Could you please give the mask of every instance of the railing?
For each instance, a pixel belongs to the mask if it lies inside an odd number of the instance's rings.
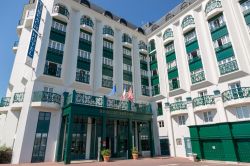
[[[175,102],[177,103],[170,104],[170,110],[171,112],[179,110],[186,110],[187,108],[187,103],[185,102]]]
[[[106,34],[109,35],[114,36],[114,32],[112,28],[107,26],[106,25],[103,29],[103,34],[106,35]]]
[[[66,106],[72,103],[74,104],[91,106],[95,107],[99,107],[103,108],[119,110],[135,112],[142,113],[152,113],[150,105],[145,104],[133,103],[126,101],[110,99],[104,96],[102,97],[93,96],[84,94],[78,93],[75,91],[73,91],[73,94],[68,95],[70,94],[65,95],[65,101],[64,106]]]
[[[205,13],[207,14],[211,12],[213,10],[217,8],[222,8],[221,1],[219,0],[212,0],[208,2],[205,9]]]
[[[6,107],[10,105],[10,99],[12,98],[8,97],[3,97],[1,100],[0,107]]]
[[[195,24],[194,19],[190,14],[189,16],[185,17],[183,21],[181,26],[182,26],[183,29],[190,25]]]
[[[65,16],[69,19],[69,11],[66,9],[67,8],[61,5],[57,4],[58,5],[55,5],[53,9],[53,13],[57,13],[61,14]]]
[[[132,44],[132,38],[130,36],[126,35],[125,34],[122,38],[122,42],[128,43]]]
[[[231,42],[229,42],[225,44],[216,48],[215,49],[216,53],[221,51],[232,46]]]
[[[80,25],[84,25],[88,26],[92,28],[94,27],[94,23],[93,22],[90,18],[86,17],[82,18],[81,17]]]
[[[61,95],[60,95],[56,93],[41,91],[37,92],[35,92],[33,93],[32,102],[43,102],[52,103],[56,103],[60,105],[61,103]]]
[[[102,78],[102,87],[111,88],[113,87],[113,81],[111,80]]]
[[[229,90],[222,93],[222,97],[224,103],[225,102],[238,99],[245,98],[249,98],[250,96],[250,87],[241,87],[243,88],[238,88]]]
[[[201,71],[201,72],[193,74],[191,74],[191,78],[192,84],[193,84],[204,81],[205,79],[205,75],[204,71]]]
[[[89,84],[90,80],[90,76],[86,74],[82,74],[79,72],[77,72],[76,75],[76,80],[77,82],[81,82],[84,83]]]
[[[45,65],[44,74],[47,75],[58,77],[61,77],[61,68],[59,67],[55,68],[51,68],[47,65]]]
[[[165,40],[171,37],[173,37],[173,31],[170,29],[166,31],[165,32],[163,36],[163,40]]]
[[[193,100],[193,107],[195,107],[209,105],[215,104],[214,96],[210,95],[206,96],[204,96],[198,97],[194,99]]]
[[[24,98],[24,94],[26,93],[22,92],[20,93],[16,93],[14,94],[13,103],[19,103],[23,102]]]
[[[238,65],[236,60],[233,60],[233,61],[223,64],[219,65],[220,74],[223,75],[233,72],[239,70]]]

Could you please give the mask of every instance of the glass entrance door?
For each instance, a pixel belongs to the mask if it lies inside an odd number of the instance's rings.
[[[192,153],[192,147],[190,138],[186,137],[187,138],[184,138],[186,153],[186,156],[189,157]]]
[[[126,121],[118,121],[118,143],[117,141],[118,156],[116,157],[127,157],[128,143],[128,122]]]

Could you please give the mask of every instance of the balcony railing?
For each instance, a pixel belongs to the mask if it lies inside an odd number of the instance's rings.
[[[90,76],[86,74],[85,75],[80,73],[81,72],[77,72],[76,75],[76,81],[79,82],[89,84],[90,80]]]
[[[142,50],[147,50],[147,45],[144,43],[140,43],[139,45],[139,49]]]
[[[24,94],[26,93],[22,92],[20,93],[16,93],[14,94],[13,103],[19,103],[23,102],[24,98]]]
[[[170,29],[168,29],[168,30],[164,32],[163,39],[164,40],[168,39],[169,38],[173,37],[173,31]]]
[[[94,27],[94,23],[93,22],[90,18],[86,17],[82,18],[81,17],[80,25],[84,25],[88,26],[92,28]]]
[[[43,102],[52,103],[56,103],[60,105],[61,103],[61,95],[60,95],[56,93],[41,91],[37,92],[35,92],[33,93],[32,102]]]
[[[3,97],[1,100],[0,107],[6,107],[10,105],[10,99],[12,98],[8,97]]]
[[[236,60],[233,60],[233,61],[223,64],[219,65],[220,74],[223,75],[233,72],[239,70],[238,65]]]
[[[151,106],[146,104],[132,103],[128,101],[126,101],[110,99],[104,96],[102,97],[93,96],[79,93],[73,91],[73,94],[67,95],[65,95],[65,101],[64,106],[66,106],[72,103],[74,104],[91,106],[95,107],[108,108],[109,110],[111,109],[118,110],[135,112],[142,113],[152,114],[151,107]]]
[[[61,14],[65,16],[69,19],[69,12],[66,7],[63,6],[58,4],[56,5],[55,5],[53,9],[53,13],[57,13]]]
[[[191,75],[191,79],[192,83],[193,84],[204,81],[205,80],[205,76],[204,71],[200,71],[202,72],[196,73]]]
[[[241,87],[243,88],[238,88],[229,90],[222,93],[222,96],[223,102],[227,102],[228,101],[240,99],[245,98],[249,98],[250,96],[250,87]]]
[[[171,112],[179,110],[186,110],[187,108],[187,103],[185,102],[178,102],[170,104],[170,110]]]
[[[214,96],[210,95],[206,96],[204,96],[198,97],[194,99],[193,100],[193,107],[195,107],[209,105],[215,104]]]
[[[219,0],[212,0],[208,2],[205,9],[205,13],[207,14],[211,12],[213,10],[217,8],[222,8],[221,1]]]
[[[47,65],[45,65],[44,74],[47,75],[58,77],[61,77],[61,68],[60,67],[54,68],[55,67],[50,67]]]
[[[103,29],[103,34],[105,35],[109,35],[114,36],[114,32],[112,28],[108,26],[105,26]]]
[[[191,25],[195,24],[194,19],[190,14],[189,16],[185,17],[182,23],[182,25],[181,25],[183,29],[190,25]]]
[[[102,82],[102,87],[108,88],[112,88],[113,86],[113,80],[105,79],[103,77]]]

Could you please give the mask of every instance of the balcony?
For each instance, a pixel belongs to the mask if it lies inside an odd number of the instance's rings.
[[[15,55],[18,49],[19,41],[15,41],[12,49],[13,49],[13,52]]]
[[[23,92],[21,93],[16,93],[14,94],[13,103],[22,103],[24,99],[24,94],[26,93]]]
[[[194,84],[204,81],[206,79],[205,76],[204,71],[199,72],[194,74],[191,74],[191,80],[192,84]]]
[[[212,95],[206,95],[208,96],[204,96],[198,97],[193,99],[193,104],[194,112],[202,111],[204,110],[208,110],[215,109],[216,108],[215,103],[214,96]]]
[[[0,108],[0,115],[2,111],[3,112],[7,112],[9,108],[10,104],[10,102],[11,98],[9,97],[4,97],[1,99]]]
[[[239,70],[238,65],[236,60],[233,60],[233,61],[223,64],[219,65],[220,75],[223,75],[234,72],[234,71],[238,71]]]
[[[188,113],[187,108],[187,102],[181,102],[183,101],[179,102],[178,102],[170,104],[170,111],[172,116],[175,115],[183,114]]]
[[[108,88],[112,89],[113,87],[113,80],[106,79],[102,78],[102,87],[107,88]]]
[[[50,76],[56,77],[60,78],[61,76],[61,68],[59,67],[49,67],[49,65],[45,65],[44,74]]]
[[[150,105],[144,104],[134,103],[128,102],[130,101],[125,101],[110,99],[104,96],[103,97],[88,95],[80,93],[73,91],[73,94],[67,95],[65,95],[65,101],[64,105],[65,107],[72,103],[73,104],[81,105],[84,106],[97,107],[105,109],[106,107],[107,111],[104,112],[115,111],[113,110],[119,111],[123,111],[134,112],[138,113],[149,114],[151,115],[152,113]]]
[[[114,33],[113,29],[109,26],[104,26],[103,31],[104,38],[108,39],[109,40],[113,41],[114,37]]]
[[[181,26],[183,30],[183,34],[184,34],[194,28],[195,28],[195,24],[194,19],[191,15],[189,15],[184,18],[182,23]]]
[[[90,32],[93,32],[94,24],[91,18],[90,18],[86,16],[85,16],[81,18],[80,23],[82,29]]]
[[[205,8],[205,12],[207,16],[207,19],[209,19],[215,16],[223,11],[221,1],[219,0],[210,0],[207,4]]]
[[[86,74],[83,74],[79,72],[76,72],[76,81],[79,82],[87,84],[91,83],[90,82],[90,76]]]
[[[69,18],[69,12],[65,6],[58,4],[56,4],[53,8],[52,15],[53,17],[62,21],[67,22]]]
[[[131,48],[132,46],[132,39],[129,35],[125,34],[124,34],[122,38],[123,45],[128,47]]]
[[[222,93],[222,97],[224,104],[225,107],[230,106],[244,104],[250,103],[250,87],[242,87],[240,88],[232,89],[224,92]]]
[[[172,29],[168,29],[164,32],[163,39],[164,45],[168,44],[169,42],[174,40],[173,32]]]
[[[56,93],[41,91],[37,91],[39,92],[34,92],[32,98],[32,107],[41,107],[53,109],[58,109],[56,110],[60,109],[61,101],[61,95],[60,95]]]

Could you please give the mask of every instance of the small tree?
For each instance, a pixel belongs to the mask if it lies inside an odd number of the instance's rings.
[[[7,147],[4,145],[2,146],[0,146],[0,164],[6,164],[11,163],[12,155],[12,149]]]

